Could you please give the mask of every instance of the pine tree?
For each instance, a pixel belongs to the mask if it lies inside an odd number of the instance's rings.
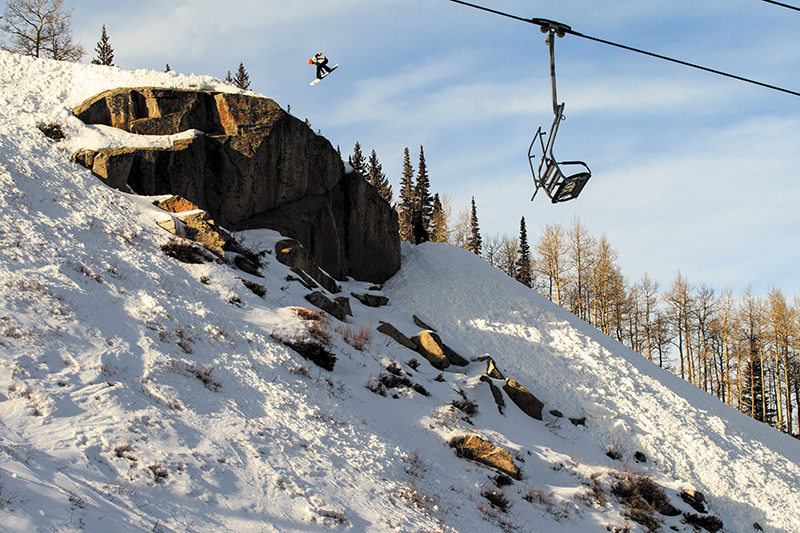
[[[386,176],[382,171],[382,167],[377,157],[376,151],[372,150],[370,157],[367,164],[367,172],[370,183],[376,187],[381,197],[391,204],[393,195],[392,188]]]
[[[407,146],[404,151],[404,159],[403,168],[401,176],[401,182],[399,210],[399,226],[401,239],[411,243],[412,235],[412,220],[415,202],[414,169],[410,162],[410,156]]]
[[[522,217],[520,224],[519,254],[518,256],[516,268],[516,279],[528,287],[532,287],[532,266],[530,248],[528,243],[526,226],[524,217]]]
[[[467,239],[467,249],[477,255],[481,256],[482,241],[480,233],[476,208],[474,197],[472,197],[470,221],[470,233]]]
[[[103,23],[101,37],[95,48],[96,56],[91,62],[93,64],[100,65],[113,66],[114,52],[112,47],[110,46],[105,25]]]
[[[437,192],[433,200],[433,206],[431,226],[432,227],[431,236],[431,241],[436,242],[446,243],[448,240],[447,214]]]
[[[171,67],[170,67],[169,63],[166,63],[165,71],[163,72],[169,72],[171,71]]]
[[[224,80],[227,83],[232,85],[234,82],[233,83],[233,78],[230,71],[227,71],[226,76]]]
[[[424,154],[423,147],[420,146],[419,164],[417,172],[417,177],[415,191],[415,203],[414,207],[421,215],[424,226],[429,230],[433,208],[433,199],[430,194],[430,184]]]
[[[232,80],[234,85],[238,88],[244,90],[248,90],[250,85],[250,79],[248,74],[243,66],[243,63],[240,63],[235,75]]]
[[[352,155],[348,158],[348,162],[353,169],[355,171],[362,175],[362,176],[366,176],[366,160],[362,152],[360,143],[356,141]]]

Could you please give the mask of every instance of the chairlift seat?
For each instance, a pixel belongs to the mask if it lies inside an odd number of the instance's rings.
[[[544,139],[545,132],[539,128],[529,148],[529,161],[536,189],[531,201],[541,187],[553,203],[563,202],[577,198],[591,176],[591,171],[586,163],[579,161],[564,161],[559,163],[552,154],[552,146],[557,128],[557,123],[555,121],[546,145]],[[534,153],[537,143],[541,149],[539,155]],[[538,157],[538,164],[534,166],[534,160]],[[555,120],[560,121],[560,113]]]

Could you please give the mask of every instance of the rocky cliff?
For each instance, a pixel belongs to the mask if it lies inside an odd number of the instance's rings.
[[[170,149],[112,149],[95,152],[83,150],[74,157],[111,187],[147,195],[175,194],[183,197],[209,212],[219,224],[232,230],[270,228],[299,241],[309,250],[316,264],[341,281],[347,276],[380,283],[391,277],[400,268],[400,245],[397,216],[393,209],[363,177],[354,173],[346,174],[340,156],[328,140],[315,134],[305,123],[285,112],[271,99],[249,95],[156,88],[121,88],[99,94],[74,109],[74,114],[88,124],[102,124],[145,135],[170,135],[197,129],[197,135],[174,143]]]

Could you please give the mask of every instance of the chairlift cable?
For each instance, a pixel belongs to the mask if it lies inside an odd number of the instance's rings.
[[[786,4],[772,0],[761,0],[763,1],[767,3],[768,3],[782,7],[800,12],[800,7],[798,7]]]
[[[535,18],[528,19],[458,0],[449,0],[449,1],[516,20],[540,26],[543,32],[554,30],[560,34],[567,34],[637,53],[696,69],[752,84],[796,96],[800,96],[800,92],[798,92],[744,77],[666,56],[603,39],[590,36],[573,30],[568,26],[551,20]],[[769,0],[763,0],[771,3],[778,4]],[[779,4],[788,7],[784,4]]]

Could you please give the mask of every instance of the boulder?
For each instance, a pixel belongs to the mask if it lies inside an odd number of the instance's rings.
[[[277,261],[293,269],[298,269],[306,273],[322,287],[329,292],[334,294],[340,292],[341,290],[336,281],[320,269],[314,262],[310,254],[301,243],[293,239],[285,239],[278,242],[275,247],[275,256]]]
[[[340,321],[342,322],[346,322],[347,309],[346,309],[338,302],[331,300],[320,291],[315,291],[305,296],[306,300],[313,305],[321,309]]]
[[[351,292],[351,295],[360,301],[363,305],[375,308],[388,305],[389,299],[385,296],[379,294],[375,294],[371,292],[363,292],[359,293]]]
[[[172,196],[166,199],[154,201],[154,205],[175,216],[168,219],[157,221],[157,225],[177,236],[183,237],[203,245],[210,251],[222,259],[226,256],[223,249],[231,237],[226,233],[221,233],[205,211],[201,210],[195,205],[177,196]]]
[[[499,387],[496,386],[490,377],[484,375],[479,378],[481,382],[485,382],[490,386],[490,390],[498,409],[499,412],[502,416],[503,412],[504,414],[505,404],[502,393]]]
[[[551,414],[551,415],[557,418],[563,418],[563,413],[555,409],[553,409],[548,412]]]
[[[510,451],[489,442],[473,434],[464,436],[456,437],[450,441],[450,446],[455,449],[457,456],[471,460],[506,474],[512,478],[518,480],[522,478],[521,472],[514,462],[514,458]]]
[[[111,187],[146,195],[177,194],[196,204],[221,225],[232,230],[269,228],[302,242],[318,265],[336,279],[344,280],[348,276],[382,284],[400,268],[400,244],[397,213],[359,173],[345,174],[341,158],[330,142],[314,133],[307,124],[285,112],[271,99],[250,95],[146,87],[115,89],[96,95],[74,109],[75,115],[86,123],[110,125],[134,133],[153,135],[168,135],[190,130],[199,130],[194,137],[177,141],[168,149],[121,149],[77,152],[72,159],[85,166]]]
[[[430,326],[416,315],[414,314],[412,317],[414,324],[421,328],[435,332],[437,332],[438,331],[434,328]]]
[[[512,379],[508,379],[503,387],[503,389],[512,401],[525,413],[529,416],[538,420],[542,421],[542,411],[544,404],[540,401],[529,391],[519,383]]]
[[[502,380],[506,379],[497,367],[492,357],[487,355],[478,358],[478,362],[479,361],[487,362],[487,368],[485,372],[486,375],[494,379]]]
[[[334,302],[338,304],[343,310],[345,315],[350,316],[354,316],[351,307],[349,298],[345,296],[340,296],[335,298],[334,297]]]
[[[705,498],[702,492],[689,488],[691,489],[684,489],[680,494],[681,499],[692,507],[692,508],[699,513],[707,513],[707,509],[705,503]]]
[[[436,369],[443,370],[449,367],[450,363],[442,348],[441,342],[436,334],[428,331],[424,331],[410,339],[415,345],[415,350],[433,365]]]
[[[412,350],[417,351],[417,345],[409,339],[401,332],[395,328],[392,324],[385,322],[381,322],[379,326],[375,329],[383,334],[388,336],[400,344]]]
[[[458,354],[442,342],[441,338],[435,333],[431,331],[424,331],[411,339],[417,344],[419,354],[427,358],[429,357],[419,350],[424,350],[437,357],[440,352],[448,362],[447,366],[440,368],[442,370],[450,365],[461,366],[467,366],[470,362]]]
[[[574,418],[570,417],[569,419],[572,424],[577,427],[578,426],[585,426],[586,421],[586,417],[576,418]]]

